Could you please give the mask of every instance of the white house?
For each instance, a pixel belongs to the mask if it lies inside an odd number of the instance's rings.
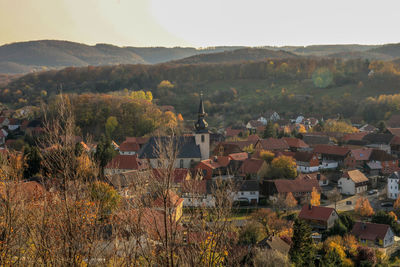
[[[339,179],[338,184],[338,188],[340,189],[340,193],[347,195],[354,195],[360,193],[366,192],[367,190],[368,179],[363,173],[358,170],[353,170],[351,171],[347,171],[343,173],[342,178]]]
[[[255,180],[245,180],[241,182],[238,192],[234,195],[234,199],[235,201],[240,200],[246,200],[250,203],[253,204],[257,204],[259,200],[259,182]]]
[[[323,160],[320,165],[319,168],[320,169],[336,169],[339,165],[337,161],[331,160]]]
[[[212,180],[187,180],[182,183],[182,190],[181,188],[182,193],[181,197],[183,198],[183,207],[215,207],[215,199],[212,193]]]
[[[397,199],[397,198],[399,195],[399,187],[400,177],[400,173],[396,171],[389,176],[387,180],[387,197],[390,199]]]

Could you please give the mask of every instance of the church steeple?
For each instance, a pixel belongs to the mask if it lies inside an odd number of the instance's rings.
[[[201,92],[200,97],[200,102],[198,112],[198,119],[195,125],[195,128],[197,133],[208,132],[207,127],[208,127],[208,123],[205,120],[206,115],[207,115],[204,110],[203,98],[203,94]]]

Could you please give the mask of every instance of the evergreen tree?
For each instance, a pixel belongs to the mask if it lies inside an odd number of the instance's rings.
[[[273,122],[270,120],[269,120],[266,126],[263,134],[263,138],[272,138],[270,137],[275,138],[276,136],[276,132],[274,128]]]
[[[315,249],[311,235],[312,233],[310,226],[303,221],[297,218],[294,223],[293,230],[292,246],[289,252],[290,260],[297,266],[315,266],[314,259],[315,261]]]
[[[26,146],[24,150],[24,154],[25,162],[23,174],[25,179],[31,178],[33,176],[41,172],[41,166],[42,158],[39,149],[35,146]]]
[[[95,154],[95,158],[97,161],[100,167],[100,174],[103,178],[104,176],[104,168],[112,159],[117,153],[113,147],[110,139],[104,136],[101,136],[100,140],[97,146]]]

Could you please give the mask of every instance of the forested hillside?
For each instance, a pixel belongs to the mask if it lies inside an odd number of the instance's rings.
[[[29,74],[9,83],[7,87],[1,89],[0,95],[3,102],[22,106],[28,104],[37,104],[60,92],[86,93],[91,92],[102,93],[125,90],[148,90],[152,92],[158,105],[173,105],[178,113],[182,113],[185,120],[194,118],[200,91],[204,91],[206,110],[210,114],[209,121],[216,127],[234,123],[242,123],[263,112],[273,109],[281,113],[286,117],[302,113],[322,117],[335,117],[339,114],[346,118],[361,116],[365,121],[374,122],[384,119],[397,109],[395,104],[382,108],[379,103],[368,98],[386,94],[398,94],[400,83],[400,66],[393,62],[358,60],[350,60],[344,61],[336,59],[306,58],[295,58],[250,62],[215,64],[186,64],[126,65],[76,68],[72,67],[61,70]]]

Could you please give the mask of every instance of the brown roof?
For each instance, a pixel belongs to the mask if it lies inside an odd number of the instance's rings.
[[[264,162],[265,161],[260,159],[248,158],[250,159],[246,159],[240,167],[239,170],[240,173],[244,175],[245,174],[253,174],[258,173]]]
[[[373,150],[370,156],[370,160],[381,161],[388,161],[397,160],[396,158],[382,150],[377,149],[373,149]]]
[[[390,144],[393,145],[400,145],[400,136],[395,135],[391,141]]]
[[[267,138],[269,139],[264,139],[257,141],[260,142],[263,149],[268,150],[284,150],[289,149],[289,145],[284,141],[286,140],[273,138]]]
[[[247,139],[249,141],[256,142],[261,139],[258,135],[254,134],[250,135],[249,135]]]
[[[400,128],[387,128],[388,131],[392,134],[396,136],[400,136]]]
[[[391,128],[395,128],[400,127],[400,115],[392,115],[388,121],[386,123],[387,126]]]
[[[293,157],[296,161],[305,162],[309,162],[313,159],[314,155],[316,158],[316,153],[310,152],[297,152],[295,153],[294,153]]]
[[[355,183],[367,182],[369,181],[367,177],[361,172],[358,170],[350,170],[352,171],[348,171],[344,172],[343,177],[348,178],[349,178]]]
[[[138,143],[140,145],[145,144],[149,141],[149,137],[126,137],[125,141],[123,142],[127,141],[125,142],[131,142]]]
[[[313,180],[311,179],[318,180],[318,174],[319,176],[319,180],[323,181],[327,180],[327,177],[324,175],[320,173],[312,173],[306,174],[300,173],[296,179]]]
[[[317,206],[304,205],[298,216],[300,219],[311,220],[318,220],[327,221],[335,210],[334,208],[325,207]]]
[[[266,247],[270,249],[275,250],[283,254],[283,255],[287,255],[290,249],[290,245],[288,244],[279,237],[277,236],[272,236],[268,237],[259,242],[258,245],[262,247]]]
[[[296,138],[286,137],[281,138],[290,146],[288,147],[303,148],[308,148],[309,146],[303,140]]]
[[[186,179],[190,173],[188,169],[181,168],[177,168],[173,170],[173,176],[172,178],[174,183],[180,183],[186,180]],[[154,177],[160,179],[163,175],[164,177],[168,176],[166,175],[168,171],[163,169],[153,169],[152,172],[153,170]]]
[[[354,160],[360,161],[364,161],[369,160],[370,157],[373,150],[371,149],[365,148],[362,148],[358,149],[351,149],[350,154],[356,159]]]
[[[356,133],[350,133],[343,136],[342,140],[345,142],[347,142],[351,140],[355,140],[360,141],[362,140],[364,136],[368,134],[368,132],[358,132]]]
[[[247,157],[249,157],[247,152],[243,152],[239,153],[235,153],[231,154],[228,155],[231,160],[239,161],[243,161],[247,159],[249,158]]]
[[[316,145],[314,148],[314,152],[321,154],[331,155],[344,156],[350,151],[350,149],[346,147],[337,146],[333,145],[327,145],[319,144],[321,145]]]
[[[247,129],[232,129],[232,127],[227,127],[225,131],[226,131],[226,136],[228,137],[232,137],[237,136],[242,132],[246,130]]]
[[[137,152],[140,150],[140,147],[138,143],[134,142],[132,142],[124,141],[124,142],[120,144],[119,149],[121,151],[126,152],[130,151]]]
[[[390,226],[385,224],[381,224],[365,222],[356,222],[353,227],[351,234],[352,234],[361,239],[375,241],[378,239],[384,239],[388,230],[390,229]]]
[[[302,179],[292,180],[283,179],[279,179],[273,181],[278,192],[279,193],[287,193],[292,192],[292,193],[296,192],[300,193],[307,192],[312,192],[313,188],[315,188],[319,191],[321,191],[318,181],[313,179],[314,180],[306,180]]]
[[[166,203],[168,207],[176,207],[181,203],[183,202],[183,199],[179,197],[176,193],[171,190],[167,190],[166,194],[167,196]],[[164,201],[162,198],[161,194],[159,197],[154,200],[153,205],[153,206],[158,207],[163,207]]]
[[[145,169],[147,165],[145,162],[140,160],[137,156],[138,155],[121,155],[119,154],[116,156],[109,162],[105,168],[112,169],[125,169],[136,170]]]
[[[183,182],[182,187],[182,192],[185,193],[191,193],[206,194],[207,192],[207,181],[205,180],[187,180]]]

